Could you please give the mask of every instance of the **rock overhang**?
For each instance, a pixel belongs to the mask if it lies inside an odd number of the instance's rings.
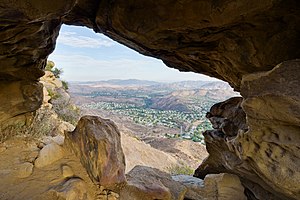
[[[263,1],[255,0],[250,2],[245,0],[239,1],[230,0],[218,1],[192,1],[188,0],[178,1],[164,0],[160,1],[150,0],[133,1],[109,0],[68,0],[36,1],[32,0],[16,2],[5,0],[0,3],[0,16],[1,20],[0,31],[0,81],[5,93],[9,92],[9,85],[24,82],[31,87],[34,92],[24,90],[21,86],[17,88],[17,95],[34,94],[21,97],[20,107],[14,110],[13,115],[10,106],[14,99],[0,98],[1,102],[5,102],[0,110],[2,122],[11,117],[34,111],[41,103],[42,91],[36,82],[42,76],[47,57],[54,49],[60,28],[63,23],[70,25],[85,26],[105,35],[143,54],[161,59],[167,66],[184,71],[191,71],[204,74],[221,79],[228,82],[245,97],[259,87],[262,91],[255,93],[256,99],[267,103],[265,92],[270,93],[266,88],[255,86],[255,82],[251,81],[252,89],[248,88],[245,83],[250,80],[252,74],[271,70],[279,63],[293,59],[300,58],[300,3],[296,0],[269,0]],[[237,141],[247,140],[244,145],[249,144],[249,155],[252,156],[252,146],[259,141],[262,151],[269,152],[269,148],[274,138],[269,131],[259,127],[265,125],[257,120],[257,116],[263,116],[269,123],[271,119],[277,119],[278,112],[271,112],[264,116],[256,105],[253,109],[250,98],[243,103],[252,135],[244,135],[242,139]],[[278,184],[271,176],[266,165],[258,174],[262,176],[269,192],[279,192],[288,198],[298,193],[296,187],[285,188],[280,191]],[[293,121],[286,117],[285,126],[293,139],[300,127],[294,121],[299,122],[299,115],[293,115]],[[296,87],[290,87],[288,83],[292,81],[296,81],[299,74],[296,70],[292,77],[278,76],[286,78],[283,82],[289,90],[296,93]],[[276,141],[274,156],[278,154],[276,148],[284,149],[286,140],[285,134],[281,134]],[[299,97],[293,97],[284,102],[291,102],[296,109],[285,107],[286,111],[290,110],[297,111],[299,107]],[[295,150],[300,147],[293,143],[293,147],[289,147],[287,151],[291,160],[299,156]],[[297,171],[286,166],[286,172],[298,177]],[[272,132],[283,133],[283,127],[273,126]],[[295,67],[299,66],[299,61],[292,61],[289,65]],[[268,106],[273,109],[277,102],[270,101]],[[283,172],[274,170],[281,175],[287,175]],[[257,128],[251,130],[251,124]],[[265,130],[264,134],[258,131]]]

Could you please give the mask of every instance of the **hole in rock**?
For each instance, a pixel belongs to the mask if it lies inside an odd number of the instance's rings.
[[[61,105],[64,101],[59,99],[66,97],[56,91],[49,91],[53,108],[63,120],[76,124],[80,115],[96,115],[104,118],[108,118],[115,122],[119,128],[122,135],[122,144],[129,168],[136,164],[148,164],[152,167],[167,169],[173,173],[184,173],[191,174],[194,170],[207,155],[204,145],[204,138],[202,134],[205,130],[212,129],[211,123],[206,118],[206,114],[212,105],[216,103],[237,95],[227,83],[202,75],[189,72],[181,72],[167,67],[160,60],[144,56],[112,40],[101,34],[97,34],[86,28],[67,26],[63,26],[58,37],[55,51],[50,55],[48,60],[55,62],[55,67],[46,69],[57,74],[61,79],[71,98],[71,106]],[[156,163],[153,165],[151,155],[155,155]],[[158,156],[157,152],[164,152]],[[147,152],[152,150],[154,153]]]

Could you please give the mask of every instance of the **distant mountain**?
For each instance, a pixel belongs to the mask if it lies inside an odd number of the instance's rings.
[[[204,84],[199,88],[203,89],[212,90],[217,89],[232,90],[231,86],[228,83],[220,81],[215,81],[213,82],[208,82]]]
[[[100,81],[94,81],[76,82],[71,82],[71,84],[78,85],[103,85],[101,84],[110,85],[128,86],[149,86],[154,85],[161,84],[161,83],[153,81],[144,80],[132,79],[125,79],[127,80],[119,79],[110,79],[112,80]]]
[[[175,89],[198,89],[202,87],[204,85],[208,83],[212,83],[213,82],[205,81],[179,81],[181,82],[176,82],[164,84],[167,85],[169,87],[171,87]]]

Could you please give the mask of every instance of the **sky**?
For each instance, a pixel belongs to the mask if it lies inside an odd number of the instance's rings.
[[[120,44],[101,34],[93,32],[92,30],[85,27],[67,26],[63,24],[57,41],[55,51],[49,56],[48,60],[54,61],[56,67],[63,70],[62,79],[69,81],[94,81],[114,79],[135,79],[168,82],[191,80],[201,80],[210,81],[217,80],[207,76],[190,72],[179,72],[178,70],[167,67],[161,60],[145,56],[125,46]]]

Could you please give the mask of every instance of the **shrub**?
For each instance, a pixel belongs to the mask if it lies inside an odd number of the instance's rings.
[[[173,165],[167,168],[167,169],[171,175],[193,175],[194,173],[194,169],[193,169],[190,167],[186,165],[182,164],[176,164],[178,165]]]
[[[62,81],[62,84],[65,91],[67,91],[69,89],[68,82],[64,81]]]
[[[69,104],[65,105],[61,104],[57,105],[58,104],[54,105],[53,106],[53,107],[59,118],[76,126],[77,123],[80,118],[80,109],[73,105]]]
[[[60,98],[61,98],[61,94],[60,94],[56,92],[51,89],[47,89],[47,91],[52,100],[54,100]]]

